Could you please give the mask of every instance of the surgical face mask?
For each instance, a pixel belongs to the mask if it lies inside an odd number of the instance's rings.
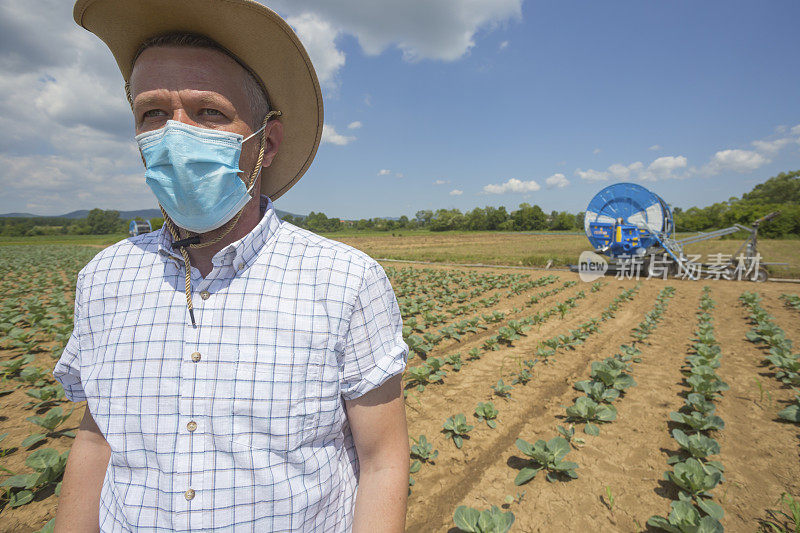
[[[145,179],[166,213],[176,225],[190,231],[202,233],[221,227],[238,213],[249,202],[252,188],[256,182],[254,178],[249,190],[239,176],[239,161],[242,144],[263,130],[264,126],[244,140],[242,135],[229,132],[202,128],[169,119],[163,128],[143,133],[136,136],[146,167]]]

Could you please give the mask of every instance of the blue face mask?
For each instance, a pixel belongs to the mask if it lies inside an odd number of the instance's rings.
[[[242,143],[259,133],[263,127],[245,139],[241,135],[229,132],[202,128],[169,119],[163,128],[143,133],[136,136],[146,167],[146,182],[167,214],[177,226],[198,233],[204,233],[220,227],[235,216],[251,199],[250,192],[239,175],[239,161]],[[257,182],[254,177],[252,187]]]

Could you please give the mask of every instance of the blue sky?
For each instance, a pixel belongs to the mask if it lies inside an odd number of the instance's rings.
[[[412,215],[420,209],[506,205],[511,211],[524,201],[551,210],[581,211],[600,188],[618,181],[634,181],[654,190],[674,206],[704,205],[739,195],[776,173],[800,168],[800,74],[796,40],[800,3],[793,1],[745,2],[695,1],[568,1],[387,0],[277,0],[271,4],[299,31],[324,84],[326,134],[311,170],[275,204],[279,209],[299,213],[318,211],[343,218]],[[89,207],[132,209],[156,206],[145,184],[116,67],[100,41],[72,23],[70,11],[56,1],[39,15],[26,13],[11,0],[0,0],[5,29],[57,37],[55,49],[78,49],[76,60],[59,61],[48,52],[0,38],[0,184],[9,193],[0,198],[0,210],[53,214]],[[30,114],[18,111],[33,97]]]

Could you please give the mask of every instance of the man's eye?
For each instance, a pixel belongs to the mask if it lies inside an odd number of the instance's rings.
[[[152,109],[154,110],[149,110],[143,113],[143,118],[152,118],[162,116],[166,115],[165,114],[162,110],[156,109]]]
[[[223,116],[223,113],[218,110],[210,108],[205,108],[201,110],[201,114],[207,115],[210,116]]]

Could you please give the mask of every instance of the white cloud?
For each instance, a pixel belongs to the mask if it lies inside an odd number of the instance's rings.
[[[794,139],[788,138],[781,138],[770,141],[765,141],[761,140],[753,141],[752,144],[758,152],[765,153],[769,155],[774,155],[783,148],[791,143],[796,142]]]
[[[459,196],[463,194],[463,190],[456,189],[449,191],[449,195],[454,196]]]
[[[796,135],[800,136],[800,124],[797,125],[791,128],[791,133],[794,135]]]
[[[434,185],[440,185],[449,184],[450,182],[450,180],[446,180],[438,179],[434,181]]]
[[[594,156],[595,155],[597,155],[603,151],[599,148],[595,148],[593,151]]]
[[[345,65],[346,58],[344,53],[336,48],[335,40],[340,32],[330,22],[317,14],[310,12],[306,12],[296,16],[286,18],[287,22],[294,28],[311,59],[321,84],[334,87],[337,71]]]
[[[502,50],[506,49],[509,45],[509,41],[507,40],[503,41],[499,44],[499,49]]]
[[[502,184],[491,184],[484,186],[483,191],[490,194],[504,194],[509,192],[524,193],[538,191],[541,187],[535,180],[523,181],[513,178]]]
[[[564,174],[560,173],[556,173],[546,179],[546,184],[548,188],[563,188],[569,185],[569,181]]]
[[[650,147],[649,146],[649,150],[654,151],[660,151],[662,148],[663,147],[657,144],[655,144]]]
[[[610,176],[618,180],[628,179],[633,174],[640,171],[643,167],[643,163],[637,161],[626,166],[622,164],[616,163],[608,167],[608,172]]]
[[[348,129],[360,129],[362,126],[362,122],[358,121],[353,121],[355,122],[351,122],[348,126]]]
[[[618,180],[638,179],[644,181],[653,181],[661,179],[673,179],[683,177],[673,174],[676,170],[687,167],[688,162],[685,156],[664,156],[656,159],[646,167],[642,162],[638,161],[626,165],[619,163],[612,164],[606,171],[600,171],[592,169],[585,170],[577,169],[575,174],[583,180],[594,182],[607,180],[611,178]]]
[[[770,162],[768,158],[757,152],[748,150],[732,149],[719,151],[713,156],[711,160],[702,170],[706,173],[712,175],[727,171],[742,173],[753,171]]]
[[[336,131],[335,127],[329,124],[323,124],[323,131],[321,140],[321,144],[331,144],[339,146],[345,146],[356,140],[356,137],[352,136],[348,136],[340,134]]]
[[[340,32],[355,36],[366,55],[378,55],[388,48],[395,47],[401,50],[404,60],[411,61],[426,59],[452,61],[463,57],[475,44],[475,36],[479,30],[490,29],[505,21],[521,18],[522,0],[495,0],[488,2],[477,0],[410,0],[403,2],[387,0],[332,2],[328,0],[308,0],[301,2],[290,0],[272,0],[269,5],[283,13],[288,13],[291,19],[313,13],[314,20],[322,20]],[[332,42],[325,31],[325,42]],[[301,37],[306,45],[306,37]]]
[[[380,176],[392,175],[392,171],[388,169],[380,169],[377,175]]]
[[[395,173],[395,177],[399,178],[403,178],[404,176],[404,174],[399,172],[397,173]]]
[[[644,181],[654,181],[673,178],[679,178],[684,176],[677,176],[673,174],[676,170],[687,167],[688,162],[686,157],[682,156],[664,156],[658,158],[651,163],[646,169],[639,173],[638,178]]]
[[[584,171],[580,169],[576,169],[575,174],[579,177],[584,180],[593,182],[598,181],[603,181],[608,180],[609,176],[609,172],[602,172],[591,169]]]

